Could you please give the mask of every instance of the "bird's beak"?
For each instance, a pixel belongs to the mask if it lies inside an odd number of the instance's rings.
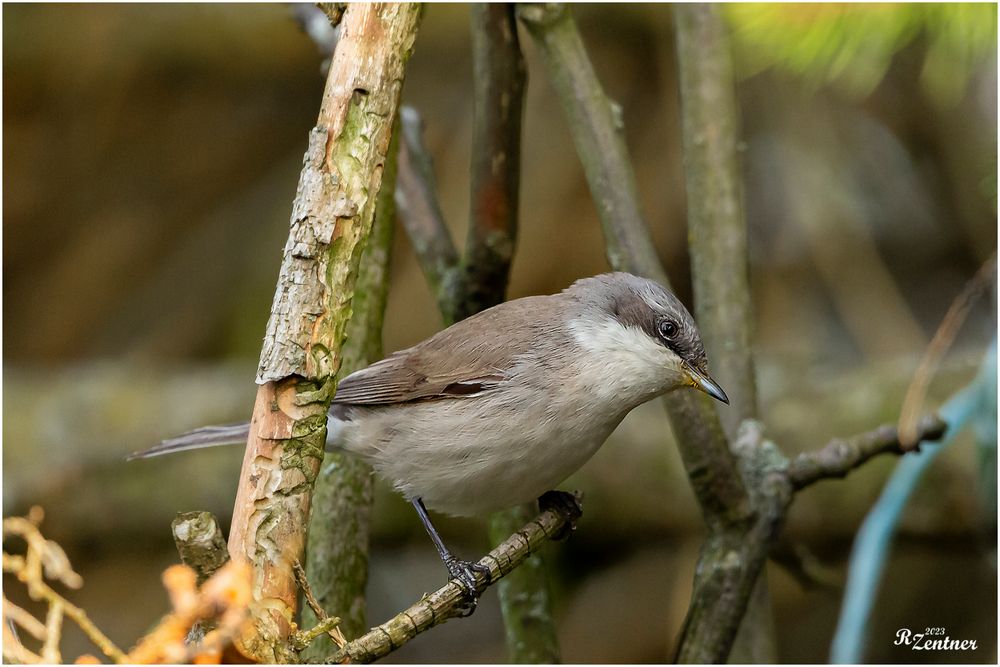
[[[728,405],[730,402],[727,395],[715,380],[711,378],[707,371],[698,368],[691,364],[685,362],[684,366],[688,376],[694,386],[712,397]]]

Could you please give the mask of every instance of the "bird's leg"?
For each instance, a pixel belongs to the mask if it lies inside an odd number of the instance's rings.
[[[469,600],[470,606],[465,616],[471,614],[475,609],[480,593],[476,581],[475,572],[484,573],[489,581],[491,574],[488,567],[478,563],[462,560],[453,555],[444,543],[431,521],[426,509],[421,499],[417,498],[411,501],[424,527],[434,544],[449,573],[450,578],[454,580],[461,586]]]

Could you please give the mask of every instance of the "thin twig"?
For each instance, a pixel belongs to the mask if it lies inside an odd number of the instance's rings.
[[[318,620],[317,624],[311,630],[299,632],[292,642],[299,644],[300,649],[310,645],[315,638],[322,634],[327,633],[340,649],[346,642],[346,638],[338,626],[342,619],[334,617],[333,623],[316,598],[308,581],[305,570],[297,560],[294,564],[294,570],[300,589],[310,608],[316,616]]]
[[[461,615],[466,601],[465,593],[458,583],[450,580],[445,586],[426,596],[406,610],[347,644],[327,662],[371,662],[388,655],[419,634],[454,617]],[[498,581],[517,567],[547,540],[560,537],[572,527],[581,514],[578,494],[575,507],[568,503],[556,505],[542,512],[478,562],[489,570],[489,575],[476,571],[477,589],[482,590]]]
[[[14,664],[34,664],[42,662],[41,656],[29,650],[23,645],[11,625],[4,621],[2,629],[2,653],[5,661]]]
[[[46,617],[45,627],[46,631],[46,638],[42,646],[41,655],[43,662],[56,664],[62,662],[59,646],[62,630],[62,624],[64,613],[64,606],[62,602],[56,601],[50,605]]]
[[[800,490],[822,479],[843,478],[852,470],[858,467],[877,455],[885,453],[904,454],[911,449],[904,446],[895,425],[885,424],[871,431],[845,439],[834,439],[818,451],[800,454],[789,463],[787,474],[795,489]],[[926,415],[917,422],[916,433],[917,442],[939,440],[947,429],[947,425],[935,415]]]
[[[452,274],[458,267],[459,257],[444,219],[437,197],[432,161],[423,143],[423,125],[419,113],[411,107],[403,106],[399,112],[402,134],[399,151],[396,195],[399,218],[408,235],[426,279],[437,299],[442,312],[448,312],[449,291],[446,287]]]
[[[4,622],[11,622],[15,623],[36,639],[40,641],[44,641],[46,634],[46,630],[45,625],[24,609],[12,603],[3,595],[2,601]]]
[[[921,440],[918,436],[918,415],[922,409],[928,386],[941,360],[954,341],[972,306],[992,282],[996,269],[996,253],[995,250],[953,301],[924,354],[905,395],[898,425],[900,441],[905,449],[911,449]]]
[[[3,536],[14,535],[23,539],[27,544],[27,551],[24,557],[2,552],[2,570],[13,575],[27,586],[29,595],[32,599],[46,601],[49,607],[45,630],[45,642],[47,646],[54,640],[57,645],[61,635],[61,616],[69,617],[102,652],[116,663],[128,662],[127,655],[97,628],[82,609],[72,604],[48,585],[43,578],[60,581],[71,588],[79,588],[83,580],[72,569],[64,551],[55,542],[45,539],[37,528],[44,515],[40,508],[33,507],[27,518],[11,517],[3,519]],[[35,636],[37,628],[19,623]],[[59,613],[53,617],[52,607],[59,607]],[[51,630],[56,632],[55,640],[47,633]],[[8,603],[4,605],[5,616],[8,611]]]
[[[289,642],[298,650],[302,650],[311,645],[314,640],[324,634],[334,637],[341,619],[337,617],[324,616],[312,629],[297,632],[292,635]],[[341,636],[340,640],[335,638],[338,648],[342,648],[347,640]]]

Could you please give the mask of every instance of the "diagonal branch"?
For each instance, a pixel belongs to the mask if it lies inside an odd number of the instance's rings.
[[[351,662],[368,663],[388,655],[418,635],[464,613],[466,601],[465,594],[457,583],[449,582],[388,621],[372,629],[364,635],[348,643],[327,661],[336,663]],[[489,569],[489,576],[476,571],[477,588],[484,588],[497,582],[521,564],[547,540],[558,539],[571,529],[581,515],[578,495],[576,504],[566,503],[556,504],[542,512],[481,559],[478,563]]]
[[[818,451],[800,454],[789,463],[786,473],[796,492],[820,480],[845,477],[849,472],[876,456],[886,453],[902,455],[913,449],[903,445],[896,425],[886,424],[866,433],[860,434],[847,439],[834,439]],[[917,421],[914,442],[936,441],[945,435],[947,426],[937,415],[925,415]]]
[[[452,274],[457,270],[459,258],[439,204],[431,159],[423,143],[423,124],[418,112],[411,107],[403,106],[400,111],[401,133],[396,196],[400,219],[413,247],[422,270],[443,314],[449,311],[450,290],[446,287],[452,280]]]

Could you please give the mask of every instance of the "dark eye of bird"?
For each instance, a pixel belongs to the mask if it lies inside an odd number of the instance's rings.
[[[663,319],[658,324],[658,331],[661,336],[666,339],[671,339],[677,334],[677,325],[672,321],[668,319]]]

